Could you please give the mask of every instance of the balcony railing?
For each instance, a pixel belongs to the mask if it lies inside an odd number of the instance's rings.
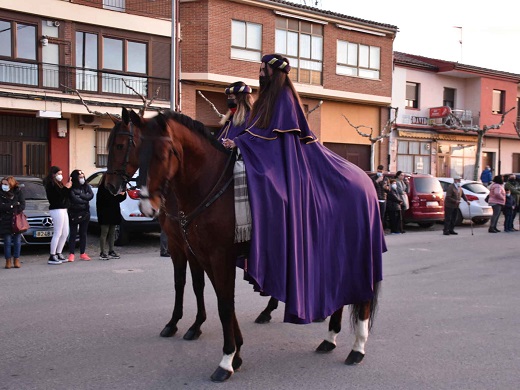
[[[153,97],[157,100],[169,101],[170,97],[170,80],[119,72],[112,72],[104,70],[84,69],[45,63],[26,63],[0,60],[0,84],[6,84],[28,86],[44,89],[53,89],[69,92],[68,88],[92,93],[112,95],[135,95],[134,91],[126,86],[125,82],[140,94],[149,99]],[[160,92],[155,97],[158,87]]]

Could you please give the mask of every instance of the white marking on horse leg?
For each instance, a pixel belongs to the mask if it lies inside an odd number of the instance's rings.
[[[336,345],[336,340],[338,333],[335,332],[331,330],[328,333],[327,337],[324,339],[327,341],[335,345]]]
[[[219,365],[222,368],[232,373],[234,372],[232,365],[232,362],[235,355],[235,351],[231,354],[227,355],[223,355],[222,359]]]
[[[141,187],[140,191],[140,195],[144,197],[148,197],[149,195],[148,189],[147,186],[142,186],[144,187]]]
[[[365,345],[367,341],[368,337],[368,319],[366,320],[358,320],[354,328],[355,337],[356,337],[352,350],[365,354]]]

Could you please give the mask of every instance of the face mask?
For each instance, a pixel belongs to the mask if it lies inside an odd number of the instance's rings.
[[[9,185],[2,184],[2,189],[3,191],[8,192],[10,188]]]
[[[510,194],[506,194],[507,197],[510,197]]]
[[[262,88],[266,87],[269,81],[269,77],[267,76],[259,76],[259,84],[261,88]]]
[[[382,173],[381,172],[377,172],[377,176],[380,177],[382,176]]]
[[[56,175],[55,178],[58,182],[61,182],[63,180],[63,176],[61,175]]]
[[[397,189],[397,184],[393,184],[391,185],[392,189]]]
[[[85,179],[84,178],[80,178],[79,181],[79,182],[81,185],[85,184]]]
[[[237,105],[234,99],[227,99],[227,104],[228,108],[233,109],[231,108],[236,108],[237,106]]]

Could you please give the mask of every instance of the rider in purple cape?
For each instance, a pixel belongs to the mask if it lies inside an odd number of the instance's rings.
[[[253,104],[253,100],[251,95],[252,89],[241,80],[230,85],[225,89],[225,93],[227,96],[227,101],[228,111],[225,116],[221,119],[220,123],[222,127],[218,134],[217,139],[226,144],[225,140],[229,139],[232,140],[243,132]]]
[[[233,140],[242,153],[246,168],[253,223],[251,247],[247,262],[247,271],[256,286],[261,291],[286,303],[284,322],[307,323],[329,316],[342,306],[373,299],[375,284],[382,280],[382,254],[386,249],[376,193],[371,179],[358,167],[335,154],[319,143],[309,127],[298,96],[288,76],[290,67],[287,59],[276,55],[267,55],[262,58],[260,74],[260,93],[244,133]],[[275,102],[270,110],[267,102]]]

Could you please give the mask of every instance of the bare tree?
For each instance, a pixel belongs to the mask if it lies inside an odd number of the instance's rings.
[[[476,158],[473,175],[473,180],[478,180],[481,167],[480,166],[481,157],[482,151],[483,139],[488,130],[497,129],[501,128],[504,123],[505,118],[508,113],[515,109],[515,106],[502,114],[501,120],[498,124],[490,125],[491,126],[485,125],[481,128],[477,125],[471,126],[465,126],[460,118],[459,118],[451,112],[448,116],[446,121],[442,124],[434,124],[434,127],[441,127],[446,129],[461,130],[466,133],[472,132],[477,134],[477,145]],[[515,124],[515,128],[520,138],[520,133]]]
[[[374,136],[374,130],[371,126],[361,125],[356,126],[350,122],[350,121],[346,116],[342,114],[342,115],[351,127],[355,129],[358,134],[369,139],[371,143],[371,170],[375,172],[375,144],[378,142],[382,142],[384,139],[389,137],[394,126],[395,125],[398,113],[398,108],[389,107],[389,117],[386,123],[383,128],[378,135]],[[359,129],[370,129],[370,133],[365,133]],[[394,117],[392,120],[392,110],[394,110]]]

